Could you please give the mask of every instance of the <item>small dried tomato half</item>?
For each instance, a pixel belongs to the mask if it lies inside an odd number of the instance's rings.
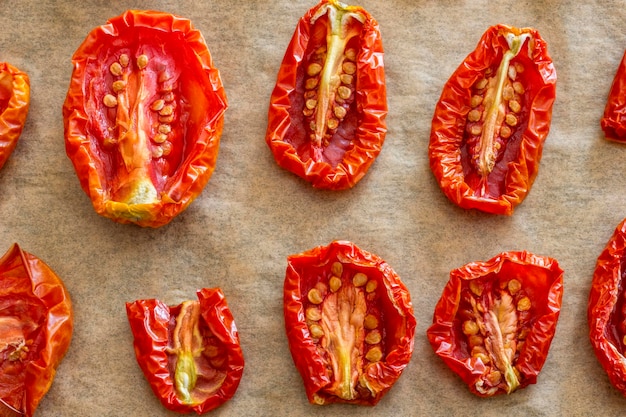
[[[234,319],[222,291],[217,288],[209,289],[205,288],[197,292],[198,300],[188,300],[176,306],[170,307],[155,299],[142,300],[126,303],[127,315],[134,338],[134,349],[138,363],[156,395],[167,409],[179,412],[194,412],[201,414],[216,408],[230,399],[236,392],[243,372],[244,360]]]
[[[468,55],[446,83],[435,109],[430,136],[429,155],[431,169],[445,195],[454,203],[465,209],[475,208],[490,213],[511,215],[515,206],[526,197],[537,174],[544,144],[550,128],[552,108],[556,93],[556,72],[544,41],[536,30],[528,28],[519,29],[503,25],[488,28],[473,52]]]
[[[215,167],[227,103],[224,89],[202,34],[187,19],[160,12],[131,10],[94,29],[74,53],[72,60],[74,69],[63,109],[66,151],[74,166],[82,188],[89,196],[97,213],[121,223],[135,223],[141,226],[157,227],[168,223],[197,197],[208,181]]]
[[[618,225],[603,251],[598,258],[592,281],[588,304],[588,322],[590,330],[590,340],[596,355],[601,365],[606,372],[610,382],[626,397],[626,293],[625,289],[626,281],[626,218]]]
[[[348,241],[335,241],[326,246],[320,246],[300,254],[289,256],[284,285],[284,315],[289,347],[295,364],[303,379],[307,397],[311,403],[320,405],[337,402],[371,405],[375,405],[399,378],[412,355],[416,323],[408,289],[389,265],[377,256],[364,251]]]
[[[73,330],[73,312],[70,297],[61,279],[42,261],[33,255],[23,250],[15,243],[0,260],[0,416],[33,416],[41,400],[51,387],[57,368],[69,347]]]
[[[27,74],[7,63],[0,63],[0,169],[3,167],[15,147],[20,136],[23,130],[29,107],[30,99],[30,82]]]
[[[278,165],[308,181],[316,188],[339,190],[353,187],[365,174],[380,152],[385,138],[387,109],[382,40],[377,23],[367,11],[358,6],[348,6],[336,0],[323,0],[301,18],[284,56],[270,101],[266,140]]]
[[[560,309],[563,291],[563,273],[556,260],[523,252],[504,252],[486,262],[474,262],[452,271],[448,282],[435,308],[433,322],[427,331],[428,338],[435,352],[469,387],[470,391],[479,396],[486,397],[504,393],[509,394],[536,382],[537,377],[545,362],[555,331]]]
[[[626,142],[626,52],[623,56],[614,78],[607,100],[603,116],[601,119],[601,127],[605,135],[606,139],[618,142]]]

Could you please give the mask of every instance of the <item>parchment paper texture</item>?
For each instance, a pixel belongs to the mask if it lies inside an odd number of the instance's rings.
[[[595,261],[617,224],[626,216],[626,146],[605,141],[599,123],[613,76],[626,47],[626,4],[622,1],[487,1],[363,0],[359,2],[379,21],[384,43],[389,112],[387,139],[381,154],[365,178],[352,190],[340,192],[319,191],[276,165],[264,141],[269,99],[282,58],[299,17],[315,4],[315,0],[98,1],[0,0],[0,58],[27,72],[31,80],[31,105],[25,129],[11,158],[0,172],[0,250],[3,254],[14,241],[44,261],[63,279],[74,301],[75,329],[70,349],[36,415],[40,416],[170,416],[155,397],[135,361],[124,302],[142,298],[158,298],[171,305],[195,297],[196,288],[220,286],[224,292],[237,324],[247,365],[235,398],[211,414],[218,416],[311,416],[334,415],[367,416],[557,416],[622,415],[626,401],[611,385],[590,348],[586,318],[587,299]],[[64,148],[61,108],[69,84],[72,54],[90,30],[130,8],[161,10],[187,17],[203,33],[224,83],[229,102],[216,170],[207,187],[184,213],[160,229],[147,229],[115,223],[96,214],[80,186]],[[458,209],[444,197],[429,169],[427,153],[430,123],[442,86],[490,25],[534,26],[547,42],[559,76],[553,118],[538,176],[530,193],[511,218]],[[287,256],[334,240],[346,239],[388,261],[410,290],[418,323],[413,359],[398,382],[375,408],[340,405],[320,407],[308,405],[300,377],[289,355],[282,313],[282,288]],[[557,259],[565,272],[563,306],[553,345],[537,384],[508,396],[486,399],[475,397],[432,351],[425,336],[436,303],[452,269],[474,260],[486,260],[505,250],[525,250]]]

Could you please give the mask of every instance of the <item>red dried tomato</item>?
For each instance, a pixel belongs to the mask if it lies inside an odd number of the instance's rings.
[[[345,189],[354,186],[365,174],[381,150],[386,132],[385,118],[387,111],[382,42],[378,24],[366,10],[357,6],[348,6],[336,0],[323,0],[300,19],[282,62],[270,102],[266,140],[277,162],[280,166],[312,183],[314,187],[326,189]]]
[[[515,206],[525,198],[537,174],[545,140],[548,134],[556,91],[556,72],[544,41],[534,29],[521,29],[500,25],[488,28],[473,52],[467,56],[445,85],[433,117],[429,149],[430,166],[442,190],[451,201],[465,209],[475,208],[490,213],[511,215]]]
[[[377,256],[361,250],[351,242],[335,241],[326,247],[320,246],[300,254],[289,256],[284,286],[284,315],[290,350],[295,364],[303,379],[309,401],[314,404],[326,404],[336,402],[375,405],[399,378],[412,355],[416,323],[408,290],[390,266]]]
[[[227,101],[218,70],[214,66],[204,38],[187,19],[160,12],[130,10],[92,31],[74,54],[72,78],[63,108],[67,154],[72,161],[83,189],[89,196],[97,213],[121,223],[133,222],[141,226],[157,227],[167,223],[187,207],[206,185],[215,167]]]
[[[154,392],[166,408],[174,411],[204,413],[216,408],[231,398],[237,390],[244,369],[244,360],[234,320],[221,289],[202,289],[197,292],[198,301],[186,301],[177,306],[169,307],[156,299],[140,300],[125,304],[131,329],[134,336],[134,348],[138,363]]]
[[[458,374],[474,394],[485,397],[505,393],[509,393],[535,383],[538,375],[545,362],[555,331],[561,304],[563,289],[563,273],[556,260],[523,252],[505,252],[486,262],[474,262],[452,271],[448,282],[435,308],[433,323],[427,331],[428,338],[434,350],[454,372]]]
[[[15,243],[0,260],[0,416],[33,416],[41,400],[52,384],[56,370],[69,346],[73,330],[73,314],[71,300],[63,283],[45,263],[33,255],[24,251]]]
[[[0,169],[3,167],[15,147],[23,129],[29,108],[30,98],[30,84],[27,74],[7,63],[0,63]]]
[[[598,258],[592,281],[588,304],[588,322],[590,329],[590,339],[596,355],[601,365],[607,373],[610,381],[622,394],[626,397],[626,294],[625,290],[626,234],[626,218],[618,225],[603,251]]]
[[[626,142],[626,53],[625,53],[618,68],[613,81],[607,100],[603,116],[601,119],[601,127],[604,132],[607,139],[619,142]]]

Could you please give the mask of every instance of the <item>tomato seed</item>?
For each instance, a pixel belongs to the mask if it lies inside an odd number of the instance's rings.
[[[323,299],[321,292],[316,288],[312,288],[308,293],[308,300],[312,303],[317,305],[322,303]]]
[[[375,346],[368,351],[365,356],[366,359],[371,362],[377,362],[381,360],[383,355],[382,352],[381,348],[377,346]]]
[[[307,75],[312,76],[310,77],[318,75],[321,71],[323,66],[318,63],[311,63],[307,69]]]
[[[353,278],[353,285],[356,287],[360,287],[366,284],[368,280],[367,276],[363,273],[356,273]]]
[[[143,54],[137,57],[137,67],[140,69],[144,69],[147,65],[149,60],[148,59],[147,55]]]
[[[355,64],[352,62],[344,62],[342,66],[344,73],[349,74],[351,75],[356,73],[356,64]]]
[[[103,102],[106,107],[108,107],[112,108],[117,106],[118,104],[117,98],[114,96],[110,94],[106,94],[103,99]]]
[[[110,65],[109,69],[112,75],[118,76],[122,74],[122,65],[118,62],[114,62]]]
[[[119,58],[119,63],[120,63],[122,67],[127,67],[129,63],[129,56],[126,54],[121,54]]]
[[[339,291],[337,290],[341,287],[342,283],[341,279],[336,276],[332,276],[330,280],[329,281],[329,286],[331,291],[334,292]]]

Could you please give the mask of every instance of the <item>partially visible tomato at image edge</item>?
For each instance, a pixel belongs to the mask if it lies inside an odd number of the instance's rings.
[[[316,188],[335,190],[351,188],[361,180],[381,151],[387,130],[386,126],[387,104],[382,40],[377,21],[362,7],[346,5],[336,0],[322,0],[300,19],[284,56],[270,100],[266,141],[278,165],[311,183]]]
[[[188,19],[161,12],[130,10],[120,16],[110,19],[107,24],[93,29],[72,56],[73,72],[63,109],[66,151],[73,164],[82,187],[92,201],[95,211],[120,223],[135,223],[141,226],[158,227],[168,223],[191,203],[201,192],[211,176],[215,167],[227,104],[226,96],[218,70],[214,66],[204,38]]]
[[[18,244],[14,244],[0,259],[0,416],[16,416],[32,417],[44,396],[52,385],[56,372],[69,347],[73,331],[73,311],[70,296],[62,280],[42,261],[33,255],[22,250]]]
[[[29,108],[30,100],[30,83],[28,75],[24,72],[7,63],[0,63],[0,169],[3,167],[16,146],[18,140],[23,130]]]
[[[307,397],[312,404],[320,405],[338,402],[366,405],[376,405],[398,379],[410,360],[413,351],[416,322],[409,292],[396,273],[385,261],[347,241],[334,241],[326,246],[320,246],[299,254],[289,256],[284,285],[284,316],[288,341],[293,360],[302,377]]]

